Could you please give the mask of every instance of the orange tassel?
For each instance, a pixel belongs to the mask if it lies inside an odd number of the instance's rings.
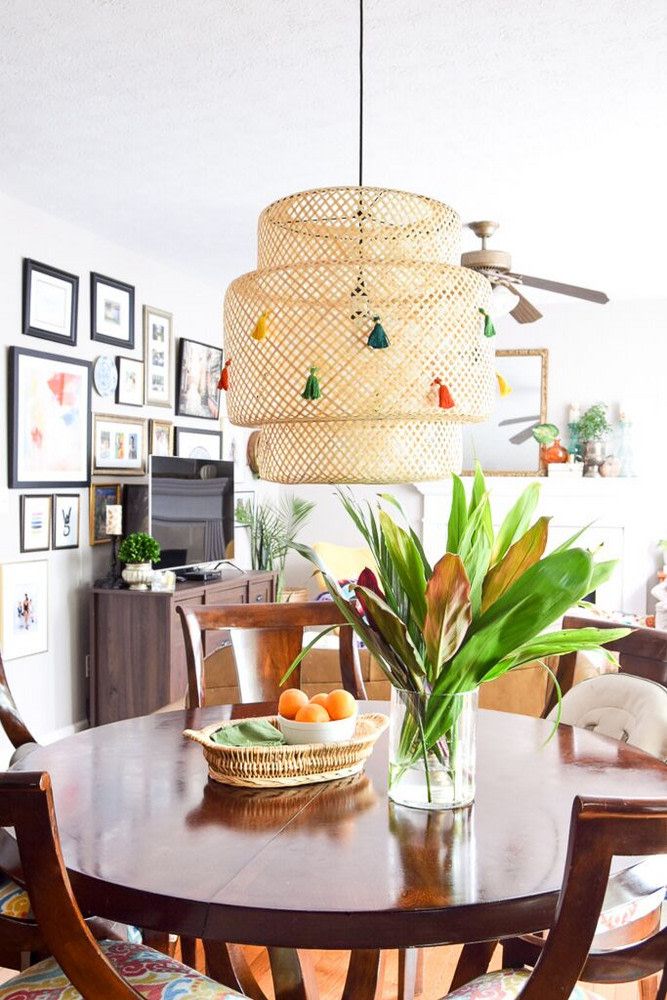
[[[456,405],[448,387],[439,378],[435,378],[432,384],[434,386],[438,385],[438,404],[440,408],[447,409],[451,409]]]
[[[222,390],[227,391],[229,387],[229,367],[231,364],[231,359],[227,359],[225,362],[221,372],[217,388]]]

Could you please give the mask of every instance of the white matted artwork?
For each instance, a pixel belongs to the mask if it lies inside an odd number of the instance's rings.
[[[179,457],[220,461],[222,455],[222,434],[218,431],[208,431],[176,427],[176,454]]]
[[[8,660],[48,651],[48,563],[44,560],[2,564],[0,568],[0,611],[2,654],[4,659]]]
[[[117,361],[118,379],[116,389],[116,403],[122,405],[142,406],[144,402],[144,365],[142,361],[118,356]]]
[[[50,494],[23,494],[20,501],[20,549],[21,553],[43,551],[50,549],[51,529],[51,507],[52,499]]]
[[[96,273],[91,273],[91,339],[98,341],[130,349],[134,349],[134,301],[135,291],[133,286]]]
[[[484,472],[490,475],[542,475],[546,473],[540,462],[539,446],[532,434],[533,428],[547,419],[547,394],[548,350],[540,349],[496,351],[496,367],[499,374],[511,391],[503,396],[498,389],[495,409],[487,423],[463,425],[463,468],[467,473],[474,469],[476,460],[480,462]]]
[[[140,418],[99,414],[95,414],[93,433],[93,475],[103,475],[109,473],[121,473],[127,475],[143,475],[146,471],[147,458],[146,421]]]
[[[146,405],[171,407],[173,403],[173,376],[174,370],[173,347],[173,316],[169,313],[144,304],[143,311],[145,376],[146,382]]]
[[[55,494],[53,498],[53,510],[52,543],[54,549],[78,548],[79,544],[80,518],[80,494]]]
[[[23,330],[24,334],[58,342],[72,346],[76,345],[77,333],[78,276],[30,259],[24,259],[23,318]]]

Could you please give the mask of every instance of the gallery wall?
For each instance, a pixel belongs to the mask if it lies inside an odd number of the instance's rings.
[[[97,220],[91,219],[91,232],[0,194],[0,288],[0,380],[6,386],[7,347],[11,345],[91,361],[100,355],[143,358],[142,309],[143,303],[173,313],[174,335],[219,345],[221,337],[221,290],[198,282],[191,274],[182,273],[103,240],[93,233]],[[88,489],[7,490],[7,407],[3,406],[0,415],[0,439],[3,443],[0,476],[0,563],[46,559],[49,568],[49,621],[48,652],[7,661],[6,670],[13,693],[36,737],[47,740],[85,724],[85,675],[88,646],[88,590],[92,581],[107,571],[110,555],[110,545],[89,546]],[[68,347],[22,334],[22,263],[24,256],[79,275],[78,339],[76,347]],[[19,497],[21,493],[79,492],[81,496],[80,545],[78,549],[19,554]],[[91,341],[89,303],[90,271],[96,271],[135,286],[135,350],[128,351]],[[209,429],[218,426],[211,421],[176,417],[164,408],[117,407],[112,397],[101,398],[92,390],[93,411],[176,421],[176,425]],[[96,477],[97,482],[134,482],[136,478]]]

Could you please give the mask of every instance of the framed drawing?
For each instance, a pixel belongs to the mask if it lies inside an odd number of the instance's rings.
[[[91,366],[88,362],[10,346],[8,391],[9,413],[9,488],[39,488],[63,486],[83,486],[89,483],[90,452]]]
[[[218,431],[209,431],[176,427],[176,456],[181,457],[214,460],[220,460],[222,456],[222,434]]]
[[[134,349],[134,311],[135,289],[131,285],[91,272],[91,339],[127,349]]]
[[[23,333],[27,335],[42,338],[70,346],[75,346],[77,341],[78,286],[79,280],[78,276],[26,258],[23,263]]]
[[[50,548],[51,526],[51,507],[52,499],[50,494],[41,495],[23,494],[20,499],[20,549],[21,553],[30,552],[45,551]]]
[[[140,418],[95,414],[93,430],[93,475],[103,475],[113,473],[121,473],[127,475],[144,475],[146,471],[147,450],[146,445],[146,421]]]
[[[106,515],[107,507],[111,505],[117,505],[121,503],[121,484],[94,484],[90,486],[89,507],[89,540],[91,545],[111,543],[111,536],[106,534]]]
[[[173,403],[172,380],[174,368],[173,361],[173,314],[144,305],[143,309],[144,355],[146,385],[145,390],[146,405],[172,407]]]
[[[463,468],[468,472],[473,469],[477,459],[486,473],[491,475],[542,476],[546,471],[540,460],[539,446],[532,435],[533,427],[547,420],[548,349],[518,349],[496,351],[497,370],[510,388],[509,394],[497,397],[497,406],[489,421],[483,424],[463,425]]]
[[[46,651],[48,647],[48,564],[46,560],[3,564],[0,570],[0,611],[2,655],[5,661]]]
[[[144,405],[144,363],[140,361],[124,357],[117,357],[117,364],[118,377],[115,400],[117,404],[125,405],[140,406]]]
[[[169,456],[173,455],[173,448],[174,430],[172,422],[152,419],[150,422],[149,439],[149,454],[159,456]]]
[[[219,407],[220,391],[218,387],[222,362],[222,349],[190,340],[180,339],[179,350],[176,411],[177,415],[217,420],[219,416]]]
[[[54,549],[79,548],[80,519],[80,494],[55,494],[53,498],[52,545]]]

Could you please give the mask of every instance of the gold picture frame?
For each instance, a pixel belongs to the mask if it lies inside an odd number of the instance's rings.
[[[149,426],[149,455],[165,456],[173,456],[174,452],[174,426],[171,421],[151,419]],[[165,439],[166,441],[166,451],[165,448]]]
[[[89,540],[90,546],[111,543],[111,536],[106,535],[106,507],[110,505],[117,505],[121,503],[122,488],[120,483],[103,483],[99,484],[92,484],[89,488]],[[104,524],[102,524],[102,517],[104,513]]]
[[[532,427],[547,420],[548,385],[548,348],[533,348],[529,349],[505,349],[495,351],[499,372],[512,388],[512,392],[507,396],[499,399],[497,408],[486,423],[463,426],[464,442],[464,475],[472,475],[474,458],[478,457],[486,474],[490,476],[506,476],[537,477],[546,475],[546,464],[540,459],[540,446],[532,437]],[[515,447],[518,460],[514,468],[512,462],[505,462],[505,458]],[[524,363],[504,363],[502,359],[523,359]],[[520,454],[518,447],[530,445],[530,451],[526,446]],[[530,365],[530,359],[537,359],[538,363]],[[513,403],[517,405],[516,413],[511,409]],[[532,462],[533,445],[535,457],[534,466]],[[528,412],[519,412],[527,408]]]
[[[145,419],[116,414],[108,414],[94,413],[93,418],[93,453],[92,476],[144,476],[147,470],[147,428]]]

